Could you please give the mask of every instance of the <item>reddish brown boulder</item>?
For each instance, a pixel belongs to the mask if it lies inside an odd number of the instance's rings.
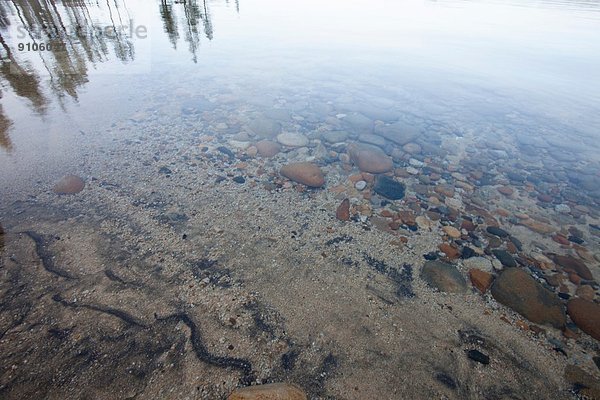
[[[449,260],[450,259],[456,259],[460,257],[460,253],[458,249],[447,243],[443,243],[438,246],[439,250],[443,252]]]
[[[350,203],[349,199],[345,198],[338,207],[336,211],[336,217],[338,220],[345,221],[349,221],[350,217]]]
[[[66,175],[54,185],[53,191],[58,194],[75,194],[81,192],[85,186],[85,181],[81,178],[75,175]]]
[[[600,341],[600,304],[585,300],[581,298],[572,298],[567,305],[567,312],[575,324],[582,330],[594,338]]]
[[[571,271],[576,273],[582,278],[588,280],[593,280],[592,274],[588,267],[580,260],[573,257],[569,255],[555,255],[552,257],[554,262],[562,267],[565,271],[569,272]]]
[[[284,166],[280,169],[281,175],[295,182],[303,184],[310,187],[322,187],[325,183],[324,175],[318,166],[309,162],[300,162],[298,163],[291,163]]]

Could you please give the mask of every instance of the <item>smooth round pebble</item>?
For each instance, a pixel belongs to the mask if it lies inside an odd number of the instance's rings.
[[[74,175],[66,175],[54,185],[53,191],[58,194],[75,194],[81,192],[85,186],[85,181],[78,176]]]

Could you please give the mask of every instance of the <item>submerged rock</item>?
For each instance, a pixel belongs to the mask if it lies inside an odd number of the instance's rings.
[[[75,194],[81,192],[85,186],[85,181],[81,178],[75,175],[66,175],[54,185],[53,191],[58,194]]]
[[[420,275],[423,280],[430,286],[444,292],[455,293],[462,293],[466,291],[467,287],[466,281],[454,265],[440,261],[435,260],[426,262],[423,267]]]
[[[477,288],[481,293],[485,293],[489,288],[493,280],[493,276],[488,272],[477,269],[469,269],[469,277],[473,286]]]
[[[491,292],[493,296],[497,301],[514,310],[525,317],[532,322],[539,324],[548,324],[560,329],[566,324],[566,316],[562,303],[556,295],[542,286],[523,270],[516,268],[506,268],[495,281],[491,288]]]
[[[277,143],[272,141],[267,140],[263,140],[256,143],[255,146],[257,149],[259,155],[263,157],[268,157],[266,158],[272,157],[279,153],[282,147]]]
[[[346,141],[349,135],[347,132],[343,131],[330,131],[322,134],[323,139],[328,142],[334,144],[332,143],[336,143],[345,142]]]
[[[386,144],[386,140],[382,137],[377,135],[365,133],[359,135],[358,140],[361,142],[374,145],[379,147],[384,148]]]
[[[389,125],[377,126],[375,132],[383,137],[400,145],[404,145],[415,140],[416,139],[421,136],[421,130],[417,126],[411,125],[400,121]]]
[[[472,269],[478,269],[487,272],[491,273],[493,271],[493,267],[491,261],[484,257],[473,257],[462,261],[465,268]]]
[[[442,227],[442,230],[450,237],[456,239],[461,237],[461,233],[457,228],[447,225],[449,226],[446,226]]]
[[[292,147],[302,147],[307,146],[309,142],[308,138],[305,135],[298,133],[285,132],[277,135],[277,141],[281,144],[285,146]]]
[[[389,199],[398,200],[403,198],[405,194],[405,185],[401,183],[396,181],[392,178],[384,175],[379,175],[375,180],[373,190],[378,194]]]
[[[584,279],[589,280],[593,280],[593,276],[591,272],[587,266],[580,260],[573,257],[569,255],[555,255],[552,257],[554,262],[564,268],[565,270],[574,272]]]
[[[390,171],[393,169],[393,162],[391,158],[386,155],[383,151],[378,148],[369,146],[364,146],[350,145],[348,148],[348,153],[352,162],[363,172],[376,173],[382,173]]]
[[[295,385],[284,383],[275,383],[271,384],[259,385],[236,389],[226,400],[307,400],[307,396],[302,389]]]
[[[291,180],[305,185],[311,187],[319,187],[323,186],[325,182],[324,175],[320,168],[315,164],[308,162],[300,162],[298,163],[291,163],[284,166],[280,169],[280,174]]]
[[[579,367],[574,365],[568,365],[565,369],[565,379],[572,385],[573,385],[577,392],[582,398],[591,399],[600,399],[600,381]]]
[[[272,138],[276,136],[281,130],[281,125],[279,122],[271,120],[267,118],[262,117],[258,117],[248,123],[248,129],[257,136],[264,137]]]
[[[516,261],[515,260],[510,253],[505,250],[498,250],[494,249],[496,250],[492,250],[492,252],[497,259],[501,262],[503,266],[508,267],[516,267],[517,265]]]
[[[490,226],[486,228],[486,231],[491,234],[502,238],[509,236],[509,233],[506,231],[498,227],[492,226]]]
[[[346,197],[338,207],[336,211],[336,218],[341,221],[349,221],[350,217],[350,201]]]
[[[580,298],[574,298],[567,303],[567,312],[575,324],[582,330],[591,336],[600,341],[600,304]]]

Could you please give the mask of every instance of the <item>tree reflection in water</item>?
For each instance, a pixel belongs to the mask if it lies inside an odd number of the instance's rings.
[[[127,8],[126,0],[110,0],[91,2],[84,0],[64,0],[60,2],[52,0],[9,0],[0,2],[0,103],[3,96],[3,91],[9,91],[18,97],[27,99],[32,111],[43,116],[48,109],[49,97],[55,98],[64,110],[66,97],[77,102],[79,89],[89,80],[88,69],[100,63],[116,59],[124,63],[132,62],[135,57],[134,43],[125,31],[118,28],[129,24],[132,18]],[[213,29],[208,7],[204,0],[201,4],[196,0],[158,0],[163,29],[175,49],[180,37],[184,39],[195,63],[197,58],[202,31],[210,41],[213,37]],[[10,151],[12,145],[8,133],[13,123],[0,104],[0,146]],[[44,51],[18,52],[15,47],[24,40],[36,45],[51,43],[51,48]],[[98,25],[110,26],[115,34],[107,35],[96,29]],[[9,37],[11,25],[13,30],[26,35],[26,39]],[[98,21],[98,10],[106,12],[107,18]],[[235,8],[239,10],[238,1]]]

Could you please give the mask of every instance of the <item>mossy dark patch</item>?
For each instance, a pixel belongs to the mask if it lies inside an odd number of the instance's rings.
[[[36,253],[42,262],[43,268],[49,272],[56,275],[69,280],[76,279],[76,277],[70,273],[59,268],[55,264],[52,255],[48,249],[48,244],[43,236],[33,231],[27,231],[23,232],[28,236],[34,241],[35,245],[35,249]]]
[[[369,266],[376,271],[386,276],[396,284],[396,295],[400,298],[413,298],[415,295],[412,289],[413,275],[413,270],[411,265],[405,263],[399,268],[394,267],[387,265],[384,261],[376,259],[364,253],[364,258],[368,266]]]
[[[341,243],[350,243],[353,239],[354,238],[348,235],[342,235],[337,237],[336,237],[327,241],[325,244],[328,246]]]

